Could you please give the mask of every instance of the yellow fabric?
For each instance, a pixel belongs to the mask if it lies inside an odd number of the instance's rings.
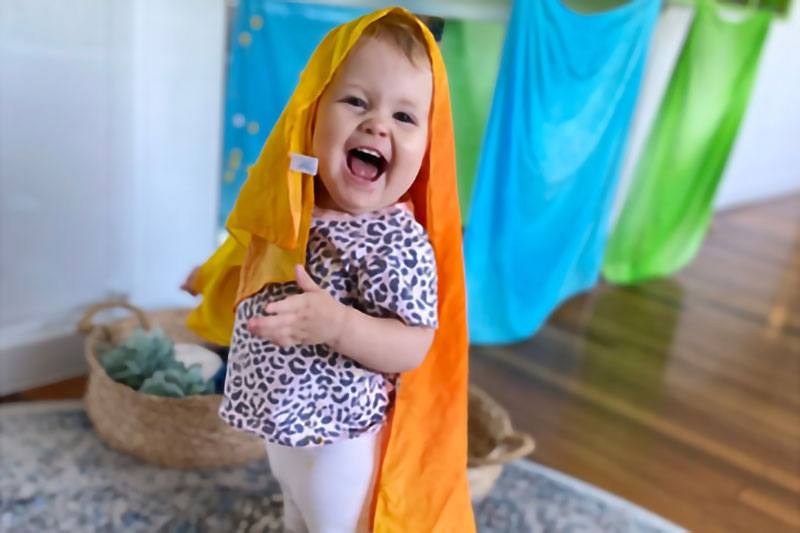
[[[199,269],[194,282],[194,289],[203,296],[203,301],[188,317],[187,326],[203,338],[220,345],[226,346],[230,343],[235,317],[232,307],[235,296],[238,290],[241,266],[245,256],[245,247],[230,236],[225,242]]]
[[[294,280],[293,265],[305,263],[305,252],[314,200],[314,177],[289,170],[290,153],[311,154],[311,137],[317,101],[342,61],[368,25],[390,13],[408,17],[421,27],[430,56],[434,85],[429,127],[430,145],[419,173],[409,192],[416,219],[426,228],[436,257],[439,283],[439,327],[427,357],[420,367],[403,375],[386,441],[373,509],[375,533],[470,533],[475,531],[466,475],[467,432],[467,345],[466,312],[460,218],[456,180],[452,122],[446,73],[439,49],[427,28],[407,11],[392,7],[360,18],[339,27],[327,35],[312,56],[293,95],[267,141],[242,190],[226,225],[232,237],[201,267],[194,288],[205,297],[201,305],[189,316],[189,327],[212,342],[227,344],[231,336],[236,303],[260,290],[267,283]]]

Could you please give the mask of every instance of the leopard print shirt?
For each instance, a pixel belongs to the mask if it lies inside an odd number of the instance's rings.
[[[264,305],[301,292],[294,282],[271,284],[238,305],[231,344],[223,402],[219,415],[232,426],[258,435],[273,443],[295,447],[323,445],[377,431],[381,428],[393,405],[398,376],[371,371],[345,355],[332,350],[326,345],[301,345],[283,348],[253,336],[246,329],[247,320],[264,312]],[[404,206],[396,205],[377,212],[334,220],[315,216],[312,220],[306,256],[306,267],[312,279],[342,303],[374,317],[394,317],[411,326],[437,327],[437,280],[434,253],[424,229]]]

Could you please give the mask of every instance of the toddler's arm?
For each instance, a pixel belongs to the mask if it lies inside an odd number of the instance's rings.
[[[339,337],[332,346],[337,351],[347,355],[368,368],[387,373],[398,373],[414,369],[422,363],[433,341],[435,330],[428,327],[410,326],[397,319],[372,317],[352,308],[343,306],[345,316]]]
[[[354,359],[367,368],[384,373],[398,373],[413,369],[421,364],[433,341],[434,329],[426,327],[410,326],[397,319],[372,317],[338,302],[326,291],[315,284],[302,266],[296,265],[295,270],[298,285],[305,293],[269,304],[265,310],[273,316],[251,318],[246,326],[251,333],[281,346],[290,346],[300,344],[327,344],[336,351]]]

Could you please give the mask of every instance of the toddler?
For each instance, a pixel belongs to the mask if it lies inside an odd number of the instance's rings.
[[[461,251],[447,88],[440,55],[428,30],[409,13],[395,8],[368,15],[332,31],[318,48],[242,190],[227,225],[232,237],[185,285],[204,295],[204,302],[188,322],[199,333],[215,341],[213,333],[232,329],[224,398],[219,414],[231,425],[264,438],[271,467],[283,490],[285,531],[350,533],[374,531],[474,531],[466,486],[466,342]],[[236,284],[235,317],[223,318],[217,307]],[[440,317],[451,322],[437,333]],[[430,238],[426,226],[440,234]]]

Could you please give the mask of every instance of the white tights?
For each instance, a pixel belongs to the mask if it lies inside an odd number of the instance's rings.
[[[373,491],[381,450],[382,431],[318,447],[295,448],[270,443],[266,444],[270,466],[282,489],[284,502],[284,525],[286,533],[367,533],[369,529],[369,517]]]

